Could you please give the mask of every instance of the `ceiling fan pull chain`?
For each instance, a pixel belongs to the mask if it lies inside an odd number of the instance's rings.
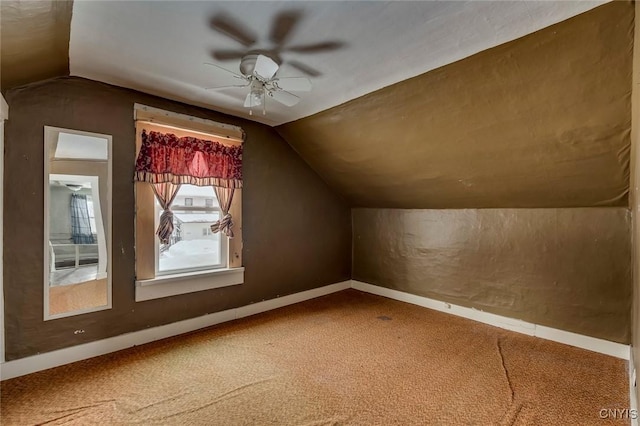
[[[263,87],[262,96],[262,101],[263,111],[262,111],[264,116],[266,116],[266,91]]]

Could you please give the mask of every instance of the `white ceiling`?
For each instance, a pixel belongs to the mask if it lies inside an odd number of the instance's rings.
[[[608,1],[455,1],[449,2],[401,1],[257,1],[208,2],[200,1],[76,1],[74,3],[70,42],[70,70],[72,74],[191,103],[272,125],[277,125],[308,116],[371,92],[525,35],[584,12]],[[303,101],[291,108],[268,101],[266,117],[259,112],[250,117],[243,104],[248,89],[207,90],[205,88],[238,83],[224,72],[203,63],[213,62],[238,73],[239,60],[217,61],[212,56],[212,50],[250,50],[237,41],[213,29],[211,19],[229,17],[258,40],[250,48],[267,50],[274,47],[269,38],[274,16],[282,11],[299,11],[300,17],[286,42],[278,77],[305,76],[290,63],[296,61],[321,72],[321,76],[311,77],[314,86],[311,92],[301,94]],[[286,46],[312,44],[327,41],[343,42],[345,46],[336,50],[314,54],[287,52]]]

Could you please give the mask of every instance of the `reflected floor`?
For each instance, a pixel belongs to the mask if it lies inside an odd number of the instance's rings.
[[[49,309],[50,315],[52,315],[79,310],[83,310],[107,305],[107,279],[100,279],[77,284],[53,286],[49,289]]]
[[[94,265],[81,266],[78,268],[70,268],[62,269],[51,272],[50,277],[50,285],[52,286],[76,284],[96,280],[98,271],[98,266],[94,264]]]

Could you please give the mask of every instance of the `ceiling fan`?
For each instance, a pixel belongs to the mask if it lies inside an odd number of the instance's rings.
[[[267,56],[279,64],[286,64],[311,77],[320,77],[321,72],[301,62],[283,58],[283,54],[287,53],[306,54],[317,54],[332,51],[344,47],[345,43],[337,40],[325,41],[309,44],[289,45],[289,41],[293,38],[295,32],[304,18],[304,12],[300,10],[282,10],[273,16],[269,33],[267,38],[270,48],[266,49],[252,29],[247,27],[230,15],[224,12],[219,13],[213,16],[210,21],[211,28],[218,33],[239,43],[242,47],[238,49],[219,49],[211,51],[212,58],[221,61],[242,59],[249,54],[261,54]]]
[[[250,108],[248,113],[252,116],[254,107],[262,106],[263,115],[266,115],[266,99],[270,98],[286,106],[292,107],[300,101],[300,97],[295,95],[290,91],[310,91],[312,86],[311,81],[305,77],[287,77],[279,78],[275,76],[280,66],[271,58],[262,54],[247,54],[241,58],[240,67],[241,75],[212,63],[206,63],[220,69],[230,74],[235,78],[242,81],[242,84],[231,85],[209,88],[209,90],[215,90],[231,88],[250,88],[244,102],[244,107]]]

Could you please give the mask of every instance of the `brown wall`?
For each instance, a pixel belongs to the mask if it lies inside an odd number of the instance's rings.
[[[350,210],[271,128],[214,112],[79,78],[60,78],[9,91],[6,96],[12,114],[6,124],[4,240],[4,288],[6,308],[6,359],[10,360],[198,316],[350,279],[351,219]],[[134,193],[133,176],[135,149],[133,111],[134,102],[240,126],[247,132],[244,155],[243,224],[245,283],[241,285],[138,303],[134,302]],[[89,314],[43,322],[43,129],[45,125],[113,135],[113,309]],[[85,329],[85,334],[73,334],[79,328]]]
[[[634,40],[634,5],[628,1],[616,1],[505,44],[297,121],[280,126],[276,129],[324,179],[346,197],[353,206],[376,209],[353,209],[353,278],[359,280],[565,330],[625,343],[630,342],[631,270],[629,200],[632,64]],[[397,209],[452,209],[448,210],[401,210]]]
[[[631,163],[630,202],[632,217],[632,244],[633,248],[632,255],[633,287],[632,332],[632,354],[634,365],[629,366],[638,370],[640,366],[640,243],[640,222],[638,216],[640,209],[640,175],[639,171],[640,163],[640,67],[640,31],[636,30],[634,34],[633,69],[632,101],[631,154]],[[635,1],[635,16],[636,22],[640,22],[640,3]],[[640,399],[640,394],[635,395]]]
[[[629,344],[631,299],[630,214],[627,208],[561,208],[555,209],[411,210],[387,209],[353,209],[353,279],[362,281],[572,332]]]
[[[69,74],[69,51],[70,29],[73,5],[73,1],[65,0],[49,0],[27,1],[1,0],[0,5],[0,41],[2,45],[0,52],[0,86],[4,94],[9,88],[57,76],[64,76]]]
[[[633,41],[633,7],[629,1],[616,1],[524,37],[388,87],[306,118],[278,127],[278,131],[323,178],[358,207],[421,208],[485,208],[628,206],[629,175],[631,64]]]

